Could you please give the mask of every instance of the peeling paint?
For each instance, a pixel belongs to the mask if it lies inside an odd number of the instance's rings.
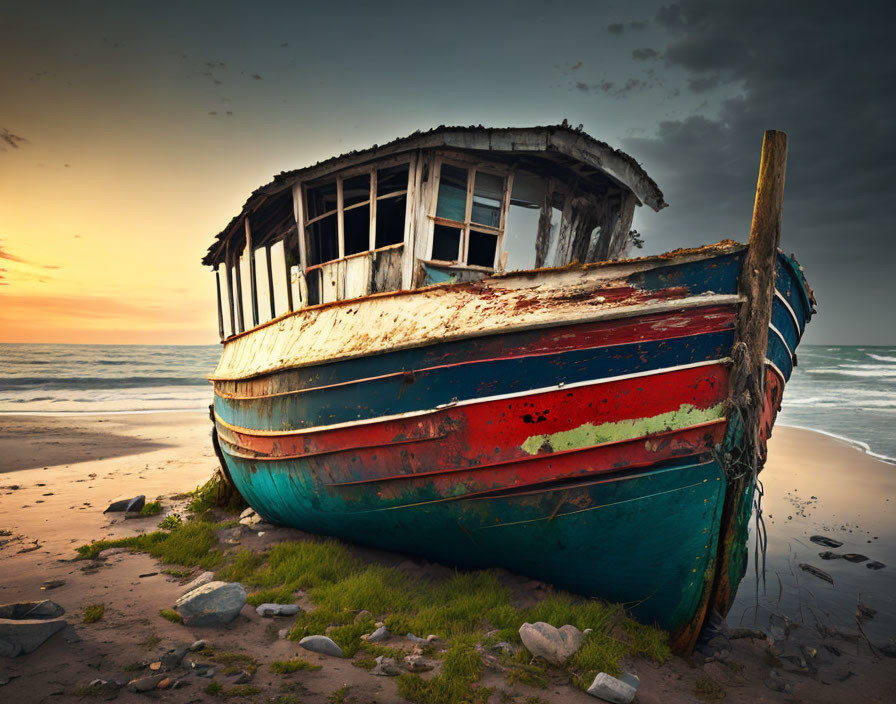
[[[605,423],[598,425],[587,423],[572,429],[544,435],[535,435],[528,437],[520,447],[531,456],[543,451],[555,452],[592,446],[603,443],[627,440],[669,430],[691,426],[719,419],[725,417],[725,404],[719,404],[702,410],[690,404],[682,404],[679,409],[659,414],[649,418],[637,418]]]

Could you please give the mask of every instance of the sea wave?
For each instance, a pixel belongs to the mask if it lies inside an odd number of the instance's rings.
[[[803,370],[807,373],[815,375],[836,375],[853,377],[876,378],[896,378],[896,368],[892,367],[885,367],[881,365],[856,365],[850,368],[845,365],[840,367],[828,367]],[[857,368],[864,366],[873,368]]]
[[[27,389],[62,390],[95,389],[100,390],[112,388],[140,388],[166,386],[208,386],[209,382],[201,377],[143,376],[113,377],[90,377],[74,376],[72,377],[0,377],[0,391],[22,390]]]
[[[896,357],[892,356],[882,355],[878,355],[871,353],[866,353],[869,357],[877,361],[889,362],[896,363]]]

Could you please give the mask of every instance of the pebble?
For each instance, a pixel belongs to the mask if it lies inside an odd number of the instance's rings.
[[[153,675],[147,677],[131,680],[127,685],[127,690],[134,692],[145,692],[150,691],[156,688],[160,682],[168,678],[164,675]]]
[[[194,642],[189,646],[189,651],[194,652],[204,649],[206,646],[206,640],[198,640]]]
[[[292,616],[297,614],[300,610],[297,604],[286,604],[264,603],[256,607],[256,612],[262,617],[285,616]]]
[[[383,626],[380,626],[382,627],[377,628],[373,633],[366,637],[367,642],[375,643],[380,642],[386,640],[391,637],[391,633]]]
[[[344,654],[340,646],[327,636],[319,635],[311,635],[303,638],[299,643],[300,646],[308,650],[333,657],[344,658]]]
[[[595,678],[591,686],[587,689],[587,693],[597,698],[604,700],[613,704],[629,704],[633,699],[637,691],[635,687],[628,683],[611,676],[601,671]]]
[[[160,681],[157,686],[157,689],[168,689],[172,687],[174,683],[174,679],[170,677],[166,677],[166,678]]]
[[[413,673],[427,671],[433,669],[432,666],[427,663],[422,656],[418,654],[414,654],[405,657],[403,661],[404,666],[408,671]]]
[[[376,665],[369,671],[371,675],[392,677],[402,674],[402,670],[398,665],[394,658],[383,656],[378,656],[376,659]]]
[[[543,622],[536,622],[535,624],[525,623],[520,627],[519,632],[523,644],[532,655],[541,658],[554,665],[561,665],[582,646],[585,634],[577,628],[568,624],[558,629],[550,624]]]

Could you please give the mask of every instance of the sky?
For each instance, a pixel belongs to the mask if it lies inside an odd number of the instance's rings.
[[[808,329],[806,343],[896,345],[893,196],[896,179],[896,59],[890,46],[896,11],[885,2],[669,2],[349,2],[14,2],[0,0],[0,303],[0,342],[55,342],[205,344],[218,340],[213,275],[199,263],[212,238],[237,213],[250,192],[277,173],[444,124],[504,127],[570,123],[634,156],[656,180],[671,206],[658,213],[639,207],[633,224],[645,238],[644,255],[731,238],[748,239],[763,131],[783,129],[789,140],[782,248],[797,255],[818,298],[818,315]]]

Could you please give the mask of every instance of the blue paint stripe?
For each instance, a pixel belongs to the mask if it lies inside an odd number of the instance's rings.
[[[800,336],[804,331],[806,326],[812,315],[807,296],[802,282],[796,275],[792,267],[779,257],[776,268],[776,288],[788,302],[800,322]]]
[[[232,425],[259,430],[288,430],[326,425],[429,409],[455,401],[484,398],[569,383],[587,381],[717,359],[727,356],[733,343],[733,331],[729,330],[681,338],[583,350],[573,350],[547,355],[476,362],[463,365],[438,368],[415,373],[412,383],[401,376],[355,382],[334,388],[312,389],[302,393],[256,399],[230,399],[215,396],[215,409],[221,419]]]
[[[700,261],[668,265],[634,273],[625,278],[628,284],[644,290],[658,290],[675,287],[684,287],[693,295],[711,292],[719,294],[735,294],[738,288],[738,281],[745,250],[723,255]]]
[[[791,355],[779,337],[770,330],[768,335],[767,354],[767,358],[775,364],[784,376],[785,381],[789,380],[792,373],[793,367]]]
[[[788,346],[793,351],[795,351],[801,336],[799,331],[793,318],[781,300],[776,297],[773,300],[771,323],[782,335]],[[771,330],[769,334],[774,334]]]

